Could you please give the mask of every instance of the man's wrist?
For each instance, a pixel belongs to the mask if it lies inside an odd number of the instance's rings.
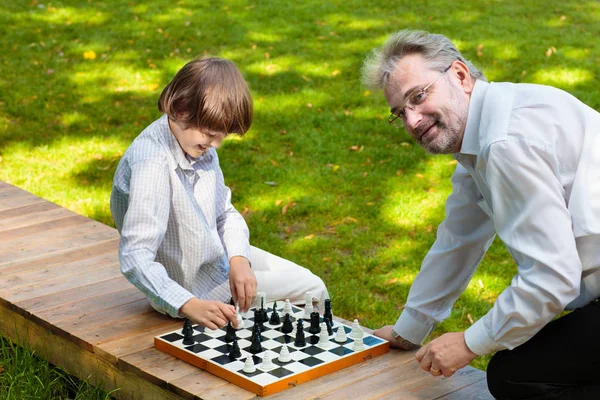
[[[406,350],[414,350],[420,348],[421,346],[417,344],[415,344],[405,339],[392,329],[392,336],[401,349]]]

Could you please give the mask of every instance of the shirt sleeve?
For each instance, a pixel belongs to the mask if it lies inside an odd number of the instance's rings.
[[[509,286],[500,294],[491,310],[464,333],[467,346],[475,353],[481,355],[502,349],[511,349],[525,342],[564,309],[579,293],[582,266],[577,252],[570,215],[566,205],[563,188],[558,178],[557,163],[551,155],[521,139],[491,144],[487,161],[487,177],[491,191],[496,232],[508,248],[518,265],[518,272]]]
[[[494,239],[494,227],[492,221],[477,204],[482,198],[470,174],[459,163],[452,177],[453,190],[446,203],[446,218],[438,227],[436,240],[424,260],[420,270],[411,287],[406,305],[393,330],[410,342],[419,344],[428,336],[438,323],[449,316],[452,307],[457,298],[466,288],[483,256]]]
[[[193,295],[169,277],[163,265],[155,261],[157,252],[164,238],[169,218],[171,190],[168,169],[164,166],[152,161],[140,161],[131,166],[129,202],[123,223],[119,248],[119,256],[122,272],[129,281],[141,291],[160,309],[175,317],[179,316],[179,310]]]
[[[217,193],[216,200],[218,203],[216,207],[217,213],[217,228],[219,236],[229,259],[235,256],[242,256],[250,261],[249,229],[244,219],[231,203],[231,190],[225,185],[223,175],[221,169],[217,166]],[[218,163],[218,157],[216,162]]]

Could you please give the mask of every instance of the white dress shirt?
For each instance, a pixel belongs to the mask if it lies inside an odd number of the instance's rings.
[[[507,247],[518,265],[518,272],[506,289],[499,295],[490,311],[465,331],[465,339],[469,348],[478,355],[516,347],[528,340],[563,310],[582,307],[600,295],[600,114],[564,91],[542,85],[476,82],[471,98],[466,129],[460,152],[454,155],[459,163],[452,177],[453,190],[446,203],[446,220],[438,227],[437,238],[424,260],[420,271],[411,288],[406,305],[393,330],[412,343],[421,343],[440,321],[448,317],[455,300],[466,288],[483,256],[497,234]]]
[[[148,297],[154,307],[174,317],[179,316],[179,308],[193,297],[215,300],[226,301],[230,295],[228,281],[229,259],[234,256],[243,256],[250,259],[249,231],[243,218],[231,204],[231,191],[225,186],[216,151],[213,147],[196,160],[187,158],[169,128],[167,116],[164,115],[149,126],[134,140],[121,159],[114,177],[111,198],[111,210],[116,226],[120,233],[119,257],[123,274]]]

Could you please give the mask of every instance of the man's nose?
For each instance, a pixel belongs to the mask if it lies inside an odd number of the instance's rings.
[[[404,112],[406,117],[405,122],[406,127],[412,129],[416,128],[419,125],[423,119],[423,114],[417,109],[413,110],[406,107]]]

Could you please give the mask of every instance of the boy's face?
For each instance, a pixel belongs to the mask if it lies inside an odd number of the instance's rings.
[[[191,157],[196,158],[203,155],[210,147],[219,148],[225,135],[221,133],[213,133],[193,127],[188,128],[180,122],[169,119],[169,123],[171,130],[183,151]]]

